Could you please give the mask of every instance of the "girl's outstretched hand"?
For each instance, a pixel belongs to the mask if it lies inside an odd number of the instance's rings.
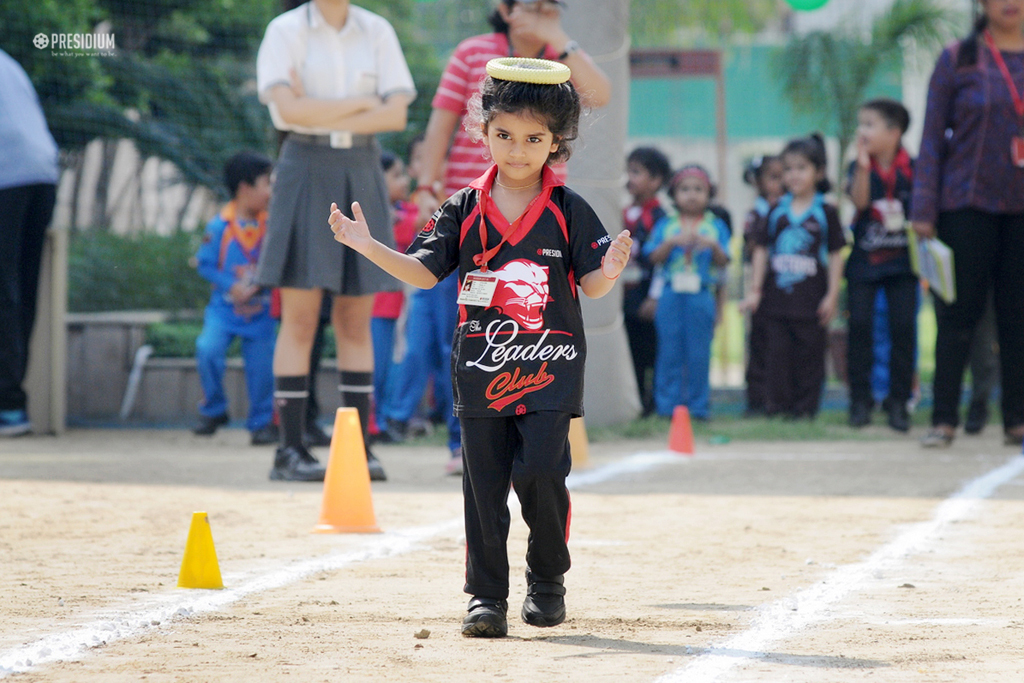
[[[602,261],[602,271],[605,276],[610,279],[614,279],[618,277],[628,263],[631,248],[633,241],[628,230],[623,230],[612,242]]]
[[[355,221],[343,215],[335,203],[332,203],[329,218],[329,224],[334,236],[335,241],[339,242],[361,254],[365,253],[371,246],[374,241],[370,234],[364,215],[358,202],[353,202],[352,211]]]

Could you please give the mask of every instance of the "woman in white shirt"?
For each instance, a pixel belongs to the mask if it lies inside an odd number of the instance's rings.
[[[382,230],[375,238],[390,243],[388,200],[375,133],[402,130],[406,126],[407,109],[417,93],[394,29],[385,19],[345,0],[314,0],[298,5],[274,19],[268,26],[257,56],[257,85],[261,101],[268,105],[275,128],[285,133],[276,173],[266,236],[257,271],[259,284],[280,287],[282,315],[274,356],[275,402],[280,416],[281,437],[270,479],[322,481],[325,469],[302,444],[310,353],[317,326],[323,290],[334,294],[332,322],[336,335],[343,404],[358,408],[365,440],[372,383],[373,358],[370,322],[374,293],[400,288],[397,282],[346,248],[340,255],[325,220],[331,201],[346,208],[358,200],[369,222]],[[380,463],[368,452],[372,479],[385,479]]]

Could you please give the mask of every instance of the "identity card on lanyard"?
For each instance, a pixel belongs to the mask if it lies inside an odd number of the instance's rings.
[[[1013,162],[1017,167],[1024,168],[1024,98],[1017,89],[1009,70],[989,31],[984,31],[984,38],[994,61],[1002,74],[1011,95],[1018,118],[1020,127],[1017,134],[1011,139],[1011,157]]]
[[[481,191],[478,199],[480,210],[480,238],[483,251],[474,257],[474,263],[481,268],[466,274],[456,304],[463,305],[489,307],[497,287],[499,277],[492,271],[488,271],[487,265],[489,260],[494,257],[507,240],[515,234],[525,222],[528,228],[537,217],[532,215],[537,198],[531,202],[526,212],[509,225],[498,245],[489,250],[487,248],[486,208],[489,197],[486,192]],[[537,196],[543,199],[541,210],[550,196],[550,187]]]
[[[477,270],[466,274],[465,278],[456,303],[460,305],[479,306],[487,307],[491,304],[498,282],[498,276],[493,272],[484,272]]]

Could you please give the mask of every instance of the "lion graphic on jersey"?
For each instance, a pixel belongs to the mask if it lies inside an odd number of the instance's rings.
[[[543,312],[548,302],[552,301],[549,292],[549,268],[524,259],[510,261],[495,272],[498,282],[490,307],[495,308],[518,323],[522,328],[533,331],[540,329],[543,325]]]

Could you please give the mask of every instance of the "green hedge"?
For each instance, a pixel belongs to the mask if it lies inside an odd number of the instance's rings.
[[[202,322],[192,320],[181,320],[171,322],[150,324],[146,330],[146,343],[154,347],[154,357],[189,358],[195,356],[195,342],[202,329]],[[336,358],[335,339],[333,329],[328,327],[325,331],[323,358]],[[235,339],[228,349],[228,357],[240,357],[241,353],[240,339]]]
[[[74,233],[71,240],[69,257],[68,310],[72,312],[86,312],[132,310],[162,310],[174,313],[185,311],[201,311],[210,298],[210,284],[198,275],[192,262],[202,233],[179,231],[167,236],[143,233],[128,237],[97,230]]]

